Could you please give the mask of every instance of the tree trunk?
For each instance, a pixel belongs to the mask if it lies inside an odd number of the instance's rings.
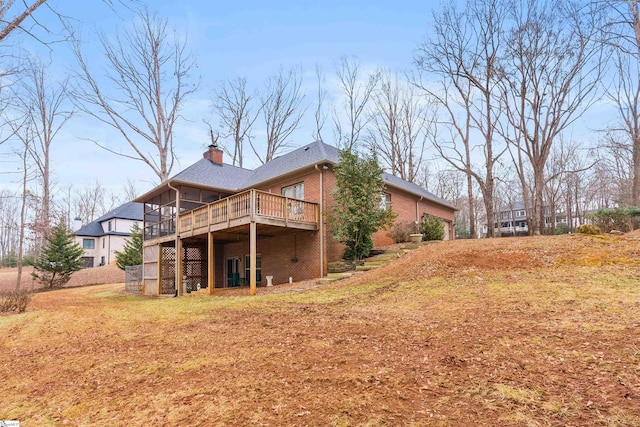
[[[469,173],[467,173],[467,185],[468,189],[467,193],[468,195],[469,221],[469,228],[470,238],[474,239],[477,238],[476,226],[475,207],[475,203],[473,193],[473,184],[472,175]]]

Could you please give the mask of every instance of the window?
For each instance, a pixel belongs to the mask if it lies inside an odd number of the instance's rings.
[[[385,193],[380,195],[380,209],[385,211],[390,209],[391,207],[391,195],[387,193]]]
[[[106,238],[103,238],[102,241],[102,247],[104,250],[105,246],[105,242]]]
[[[109,221],[108,224],[108,230],[109,232],[112,231],[112,221]]]
[[[259,283],[261,282],[261,254],[257,254],[256,257],[256,282]],[[250,281],[250,255],[245,255],[245,281],[248,285]]]
[[[282,187],[282,195],[289,198],[303,200],[304,198],[304,183],[302,182],[286,187]],[[293,200],[288,202],[287,210],[288,217],[292,219],[302,219],[304,216],[304,203]]]
[[[90,239],[84,238],[83,241],[83,249],[95,249],[95,241],[94,239]]]
[[[104,266],[105,264],[105,257],[103,256],[102,255],[101,260],[100,266]]]
[[[283,196],[296,199],[304,200],[304,183],[302,182],[293,185],[282,188],[281,192]]]
[[[525,212],[524,210],[520,210],[516,212],[516,217],[523,217],[525,216]]]

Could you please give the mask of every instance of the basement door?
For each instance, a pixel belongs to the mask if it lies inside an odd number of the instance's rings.
[[[226,263],[226,286],[231,287],[240,286],[240,258],[234,257],[236,258],[227,258]]]

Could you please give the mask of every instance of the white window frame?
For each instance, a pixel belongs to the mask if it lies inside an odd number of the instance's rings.
[[[389,193],[382,193],[380,196],[380,204],[379,206],[380,210],[384,210],[384,211],[392,209],[391,208],[391,194]]]
[[[304,181],[292,185],[281,188],[281,193],[284,197],[301,200],[304,200]]]

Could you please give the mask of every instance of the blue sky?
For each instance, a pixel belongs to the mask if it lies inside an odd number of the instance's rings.
[[[302,146],[312,141],[313,127],[312,123],[316,64],[321,67],[327,80],[327,90],[333,90],[330,79],[334,76],[335,64],[342,56],[355,56],[361,59],[363,70],[384,67],[395,72],[412,71],[414,50],[427,36],[433,8],[439,9],[440,2],[396,1],[326,1],[319,3],[292,1],[270,1],[217,2],[194,0],[171,1],[160,0],[149,2],[149,9],[168,19],[169,23],[188,38],[190,49],[197,58],[200,89],[187,100],[182,111],[186,120],[176,126],[174,144],[179,160],[172,171],[172,175],[198,160],[209,142],[208,130],[202,119],[211,119],[210,104],[213,90],[220,82],[238,77],[246,77],[251,88],[262,88],[266,79],[280,68],[301,67],[305,76],[305,86],[310,90],[304,103],[308,106],[307,119],[292,137],[291,146]],[[86,139],[90,137],[114,147],[124,146],[122,138],[111,129],[85,116],[77,115],[62,130],[55,144],[53,158],[54,179],[60,191],[72,185],[76,190],[93,184],[98,176],[102,185],[110,191],[120,190],[128,178],[134,181],[140,194],[150,189],[157,180],[150,168],[142,163],[124,159],[102,150]],[[71,17],[82,34],[86,52],[93,65],[99,64],[101,52],[93,31],[100,29],[112,37],[116,29],[131,24],[132,14],[114,0],[118,13],[114,14],[102,1],[50,0],[52,6],[65,15]],[[27,49],[50,63],[50,76],[68,76],[76,63],[63,43],[54,45],[51,51],[27,37],[13,37],[15,49]],[[601,109],[594,109],[577,122],[578,134],[597,127],[595,123],[605,115]],[[18,163],[7,162],[10,145],[0,145],[0,167],[2,172],[18,170]],[[4,173],[0,175],[0,188],[18,189],[17,176]],[[54,27],[51,12],[40,10],[38,18]],[[328,119],[323,133],[325,141],[331,143],[331,123]],[[255,159],[245,157],[245,168],[259,165]]]
[[[176,128],[175,147],[181,162],[173,168],[173,174],[197,160],[208,143],[207,129],[201,119],[210,118],[209,104],[213,90],[219,82],[241,76],[247,78],[250,86],[259,87],[280,68],[302,67],[308,87],[314,85],[314,68],[319,64],[328,79],[333,75],[335,62],[343,55],[356,55],[366,69],[382,66],[394,71],[403,71],[412,68],[413,51],[424,37],[435,2],[399,1],[358,1],[354,2],[332,1],[317,2],[271,1],[216,2],[193,0],[171,1],[161,0],[149,2],[149,9],[169,19],[170,24],[188,37],[190,49],[196,54],[201,83],[199,91],[186,102],[183,112],[188,120]],[[93,137],[113,145],[119,144],[120,137],[107,127],[79,114],[66,125],[55,144],[53,159],[55,179],[60,189],[72,185],[76,188],[92,184],[97,174],[102,174],[101,184],[111,190],[119,189],[129,177],[135,181],[141,194],[151,187],[154,176],[146,165],[121,158],[100,149],[84,138]],[[66,0],[51,1],[51,5],[64,15],[71,17],[81,31],[87,54],[99,58],[99,45],[93,34],[96,28],[112,36],[117,26],[126,26],[133,15],[116,2],[117,14],[113,14],[101,1],[74,2]],[[16,48],[29,50],[50,64],[50,75],[64,77],[75,63],[65,45],[58,44],[50,51],[28,37],[14,37]],[[313,129],[311,125],[312,106],[308,112],[309,119],[295,134],[291,145],[303,145],[311,141]],[[0,187],[18,188],[15,176],[0,174]],[[51,14],[45,10],[38,10],[38,18],[54,27]],[[1,165],[4,171],[17,169],[16,164],[6,163],[7,156],[3,155]],[[6,153],[10,148],[6,144],[0,147],[0,153]],[[312,94],[308,94],[306,103],[312,104]]]

